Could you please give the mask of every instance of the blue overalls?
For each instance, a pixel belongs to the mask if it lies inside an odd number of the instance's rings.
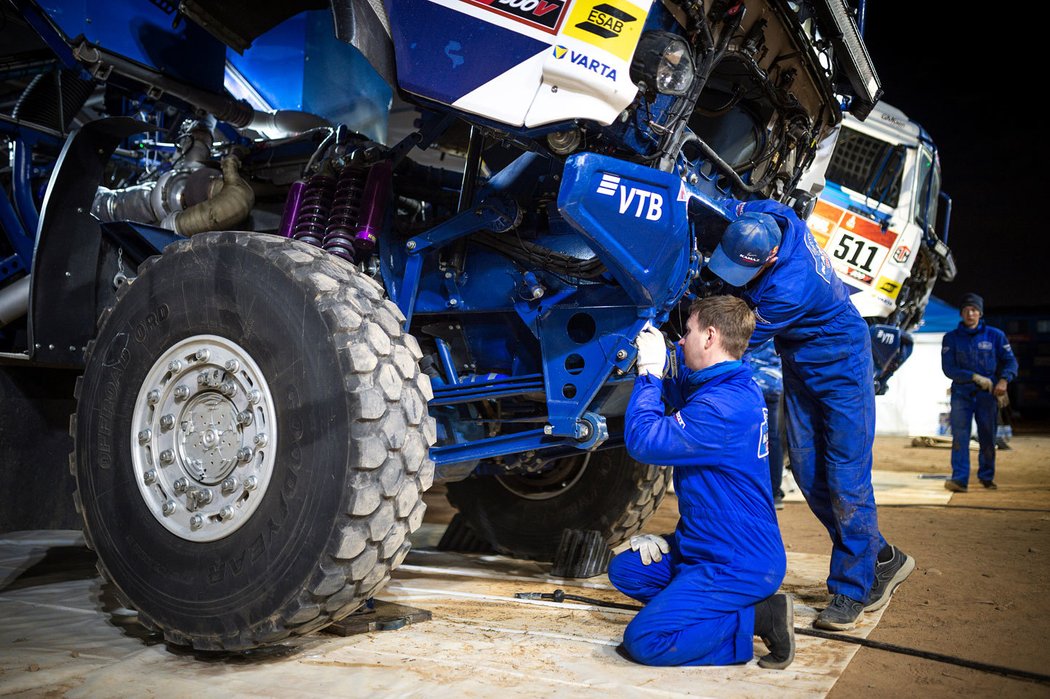
[[[780,437],[780,426],[782,417],[780,409],[780,399],[783,393],[783,377],[780,358],[776,353],[773,341],[769,341],[745,355],[744,359],[751,362],[754,380],[761,390],[768,412],[769,440],[769,460],[771,486],[774,497],[784,497],[781,490],[783,473],[783,456]]]
[[[790,458],[794,476],[810,508],[829,533],[833,544],[828,585],[830,594],[841,594],[865,603],[874,578],[877,557],[885,542],[879,531],[871,479],[875,419],[874,372],[868,327],[850,300],[847,289],[837,277],[826,254],[791,209],[775,201],[763,200],[739,204],[736,211],[767,213],[775,218],[783,233],[777,262],[741,292],[755,311],[757,324],[749,344],[752,350],[773,337],[782,362]]]
[[[969,447],[972,419],[976,420],[980,448],[978,459],[978,480],[993,481],[995,466],[995,437],[998,406],[996,398],[992,393],[978,389],[971,376],[976,373],[991,379],[994,385],[1000,378],[1010,382],[1016,378],[1018,366],[1008,340],[1002,331],[986,325],[982,319],[972,331],[961,324],[954,330],[945,334],[942,343],[942,370],[953,382],[951,388],[951,427],[953,439],[951,458],[953,480],[965,487],[968,483],[970,466]]]
[[[745,662],[753,659],[754,605],[778,591],[786,571],[786,556],[771,498],[766,460],[767,429],[762,398],[747,366],[735,360],[692,373],[685,368],[678,379],[660,379],[647,375],[637,377],[626,415],[625,438],[630,456],[644,463],[674,466],[673,479],[681,514],[675,533],[667,537],[671,553],[645,567],[636,551],[626,550],[611,561],[608,572],[611,582],[624,593],[646,604],[625,629],[623,646],[636,661],[651,665],[721,665]],[[675,412],[666,416],[661,397],[665,395]]]

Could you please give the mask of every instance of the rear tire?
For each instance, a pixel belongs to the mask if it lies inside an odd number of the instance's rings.
[[[666,493],[672,469],[642,464],[630,458],[624,447],[564,457],[543,473],[500,476],[473,476],[465,480],[447,484],[448,500],[460,512],[477,535],[486,540],[498,551],[515,557],[551,561],[556,555],[563,529],[598,530],[612,548],[636,534],[658,508]]]
[[[409,550],[407,536],[421,524],[425,507],[420,496],[433,480],[433,464],[427,456],[436,432],[426,407],[431,385],[418,369],[419,345],[401,329],[403,318],[376,283],[343,261],[308,246],[268,235],[227,232],[203,234],[172,246],[144,264],[136,281],[122,289],[114,307],[104,312],[78,391],[73,462],[86,537],[99,556],[101,569],[147,626],[163,631],[166,641],[205,650],[242,650],[315,630],[352,612],[381,588]]]

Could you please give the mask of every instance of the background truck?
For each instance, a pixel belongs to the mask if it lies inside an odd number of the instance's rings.
[[[924,129],[898,109],[881,101],[864,122],[847,115],[840,127],[825,173],[826,183],[807,222],[817,242],[826,250],[840,279],[851,289],[853,302],[870,325],[878,394],[885,393],[889,377],[909,356],[912,344],[909,333],[919,326],[936,280],[951,281],[955,275],[955,263],[947,244],[952,199],[941,190],[941,172],[936,146]]]
[[[71,468],[85,535],[120,596],[170,642],[207,650],[244,649],[315,630],[354,611],[380,589],[409,550],[408,536],[423,520],[422,492],[437,478],[474,533],[501,552],[549,561],[565,529],[596,531],[611,546],[628,539],[656,509],[669,481],[665,469],[633,461],[622,446],[622,417],[631,388],[635,337],[646,321],[681,329],[683,305],[703,290],[703,262],[733,215],[730,197],[806,201],[797,185],[844,110],[866,117],[882,93],[849,7],[835,1],[407,0],[319,4],[196,0],[179,3],[14,0],[3,16],[6,105],[0,126],[12,167],[3,173],[0,356],[10,365],[4,376],[4,490],[19,498],[18,512],[37,511],[66,494],[49,469],[58,441],[28,428],[56,422],[38,394],[77,375]],[[391,88],[420,109],[418,125],[395,143],[384,139]],[[459,172],[414,160],[426,149],[463,156]]]

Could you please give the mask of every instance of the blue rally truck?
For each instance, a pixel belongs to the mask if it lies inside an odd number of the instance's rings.
[[[726,201],[762,197],[797,203],[802,211],[815,193],[798,185],[845,110],[864,119],[882,94],[856,25],[864,10],[833,0],[413,0],[305,2],[86,0],[5,0],[2,29],[4,93],[0,143],[12,166],[0,173],[0,352],[4,398],[3,479],[20,512],[35,512],[72,491],[85,535],[122,600],[170,642],[207,650],[248,648],[317,629],[356,610],[388,580],[424,515],[423,492],[437,479],[475,537],[503,553],[550,561],[565,530],[595,531],[610,546],[626,541],[654,513],[669,483],[665,469],[631,460],[623,446],[621,421],[632,385],[633,341],[645,322],[680,329],[683,305],[705,290],[704,262],[733,214]],[[76,376],[70,488],[48,470],[67,443],[53,434],[64,382]],[[393,94],[419,111],[406,135],[388,139],[404,113],[386,119]]]

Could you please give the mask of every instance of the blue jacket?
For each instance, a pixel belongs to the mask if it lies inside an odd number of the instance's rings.
[[[741,295],[755,309],[756,327],[748,346],[753,350],[775,335],[777,348],[785,359],[792,358],[798,349],[817,340],[828,340],[831,327],[848,329],[848,334],[832,341],[840,345],[859,333],[867,334],[867,326],[850,300],[848,290],[835,273],[830,260],[816,242],[806,226],[789,207],[773,200],[757,200],[736,205],[737,213],[746,212],[765,213],[774,217],[782,230],[782,239],[775,264],[744,289]]]
[[[638,462],[675,466],[673,478],[681,515],[675,537],[685,565],[703,562],[721,563],[745,570],[769,571],[770,564],[786,560],[770,491],[768,463],[768,434],[764,401],[747,365],[738,361],[719,364],[697,372],[679,371],[677,378],[658,379],[650,375],[638,376],[626,414],[625,439],[628,451]],[[663,401],[665,396],[675,412],[666,416]],[[680,348],[676,348],[675,358],[682,369]]]
[[[945,375],[953,380],[953,391],[977,390],[971,376],[975,373],[989,378],[994,382],[1004,378],[1008,383],[1017,377],[1018,364],[1005,334],[999,329],[986,325],[982,318],[975,329],[969,329],[961,322],[955,330],[946,333],[942,341],[942,369]]]

